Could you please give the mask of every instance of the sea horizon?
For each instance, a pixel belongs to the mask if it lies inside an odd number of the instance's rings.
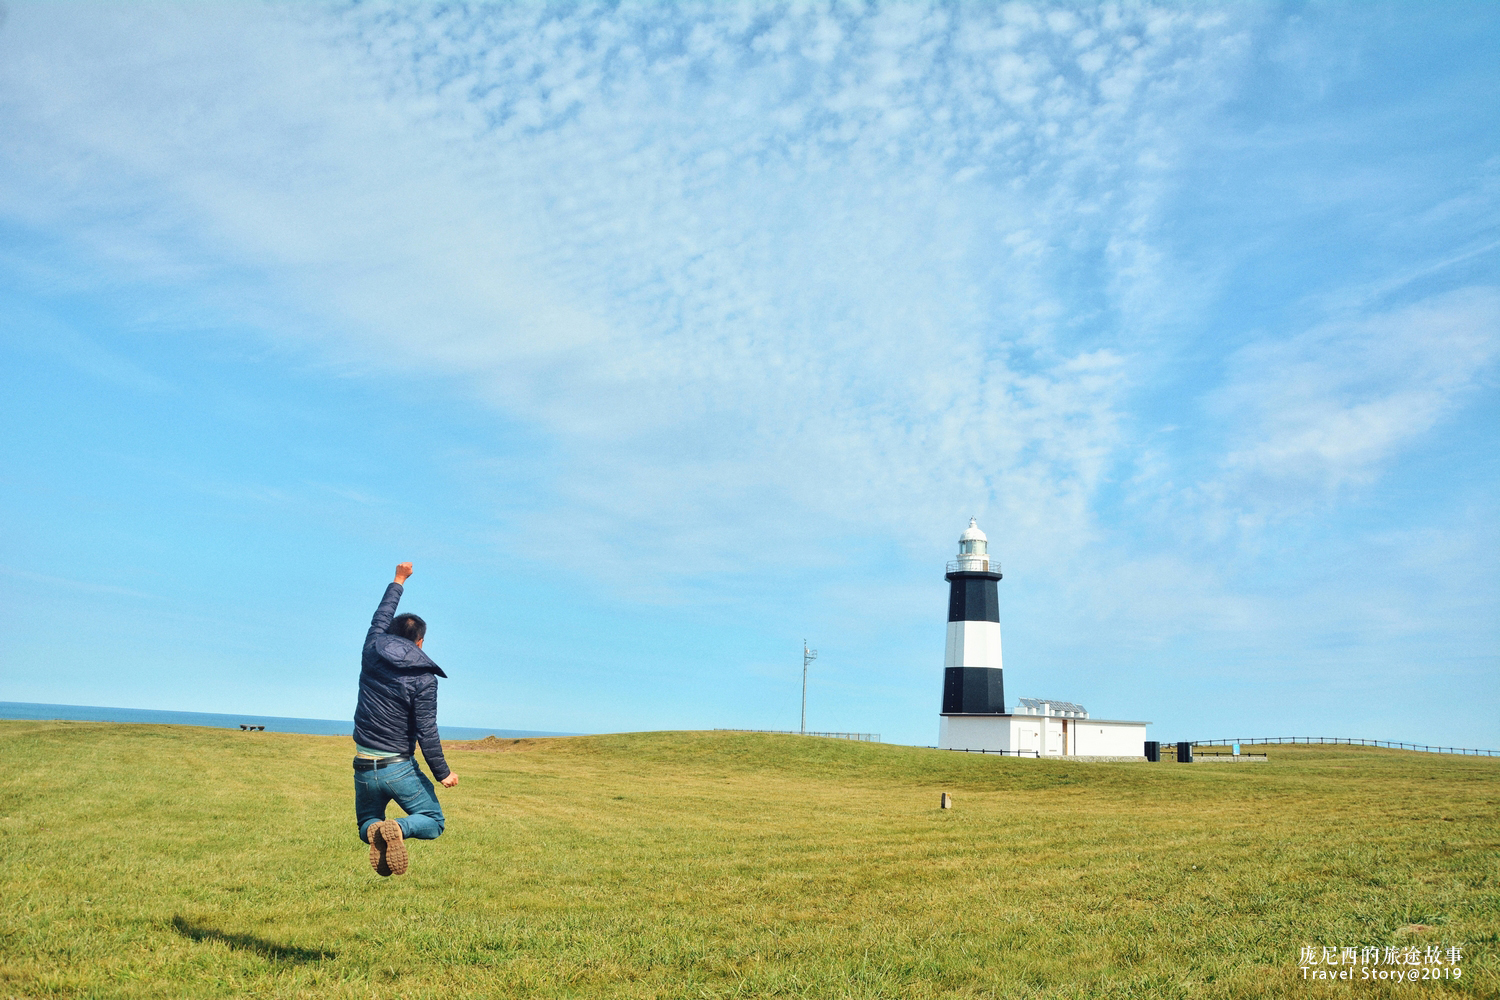
[[[193,712],[117,707],[50,704],[0,701],[0,719],[34,721],[75,721],[178,725],[233,729],[243,726],[265,726],[265,731],[325,735],[353,735],[353,721],[269,716],[248,713],[240,714]],[[576,733],[439,725],[439,734],[442,739],[462,740],[481,739],[492,735],[498,738],[555,737],[584,735]]]

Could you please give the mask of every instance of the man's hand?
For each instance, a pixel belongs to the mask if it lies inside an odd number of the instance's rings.
[[[441,784],[447,788],[454,788],[458,783],[458,776],[454,773],[450,772],[448,776],[441,780]]]
[[[399,564],[396,568],[395,573],[394,582],[398,584],[403,584],[413,574],[413,565],[409,562]]]

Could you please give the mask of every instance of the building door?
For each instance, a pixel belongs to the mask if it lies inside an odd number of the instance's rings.
[[[1022,726],[1017,731],[1017,751],[1029,754],[1037,754],[1040,749],[1040,735],[1038,729]]]

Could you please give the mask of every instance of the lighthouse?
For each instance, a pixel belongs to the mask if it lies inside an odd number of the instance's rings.
[[[1005,712],[997,582],[1002,578],[998,562],[991,561],[987,536],[972,517],[968,527],[960,537],[957,559],[947,565],[946,579],[950,585],[942,709],[943,715],[1001,715]]]
[[[945,577],[949,585],[948,615],[938,747],[946,749],[1006,754],[1025,757],[1064,757],[1082,760],[1143,760],[1147,722],[1095,719],[1080,705],[1055,699],[1018,698],[1011,713],[1006,713],[997,584],[1002,578],[999,563],[991,558],[987,537],[973,518],[960,536],[957,558],[947,563]]]

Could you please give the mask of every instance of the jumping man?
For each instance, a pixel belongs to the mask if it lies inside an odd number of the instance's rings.
[[[455,787],[459,781],[446,764],[436,726],[438,677],[448,676],[422,650],[427,625],[414,614],[394,615],[405,583],[412,573],[412,563],[401,563],[375,614],[364,643],[353,737],[357,748],[354,760],[355,804],[360,837],[370,845],[370,864],[380,876],[405,874],[409,865],[405,838],[433,840],[443,832],[445,821],[431,781],[420,771],[413,756],[418,742],[430,771],[447,788]],[[398,819],[385,819],[386,808],[393,799],[408,815]]]

